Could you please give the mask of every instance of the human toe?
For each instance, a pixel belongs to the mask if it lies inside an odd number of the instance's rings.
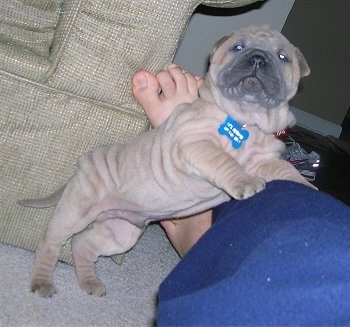
[[[161,92],[161,97],[166,98],[171,98],[175,95],[177,87],[173,78],[169,70],[164,70],[157,73],[156,78],[157,79],[160,86]]]
[[[147,71],[142,70],[135,73],[132,78],[132,91],[135,98],[146,111],[148,107],[152,107],[160,102],[159,95],[159,89],[160,87],[156,77]]]

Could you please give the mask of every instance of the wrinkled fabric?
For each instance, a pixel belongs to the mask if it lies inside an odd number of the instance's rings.
[[[275,181],[268,184],[265,190],[244,201],[231,201],[217,207],[214,211],[215,224],[198,242],[169,275],[160,287],[157,320],[159,326],[230,325],[341,325],[350,324],[350,208],[341,202],[323,193],[292,182]]]

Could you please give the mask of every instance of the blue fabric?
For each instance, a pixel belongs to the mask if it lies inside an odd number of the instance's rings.
[[[157,319],[158,326],[271,325],[350,325],[350,208],[341,202],[323,193],[292,182],[282,181],[275,181],[268,184],[266,189],[253,197],[243,201],[229,201],[214,210],[215,222],[212,227],[180,262],[160,286]]]

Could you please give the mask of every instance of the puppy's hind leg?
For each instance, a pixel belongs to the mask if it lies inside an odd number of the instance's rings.
[[[94,222],[90,228],[74,236],[72,242],[72,248],[73,256],[76,272],[80,287],[88,294],[98,296],[102,296],[106,293],[105,288],[101,281],[97,278],[95,271],[94,264],[97,260],[99,256],[107,256],[124,253],[133,247],[142,233],[143,230],[130,223],[126,220],[117,218],[105,218],[101,216]]]
[[[46,233],[42,237],[36,250],[36,257],[33,272],[31,277],[30,290],[33,292],[37,292],[39,296],[47,298],[52,296],[55,292],[52,279],[52,274],[62,246],[68,238],[86,228],[95,218],[94,214],[90,210],[91,208],[87,201],[80,201],[81,206],[76,205],[77,197],[71,197],[69,191],[67,196],[63,195],[56,207],[53,215],[48,225]]]

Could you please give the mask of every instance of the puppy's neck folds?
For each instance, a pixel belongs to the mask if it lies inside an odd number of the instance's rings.
[[[290,112],[288,103],[283,103],[278,107],[269,109],[261,107],[257,104],[245,103],[240,103],[226,98],[219,94],[217,88],[210,87],[211,83],[207,81],[208,75],[205,81],[204,81],[199,90],[200,96],[201,98],[218,106],[229,116],[242,125],[256,125],[260,129],[266,133],[274,133],[285,129],[294,125],[296,121],[295,116]]]

